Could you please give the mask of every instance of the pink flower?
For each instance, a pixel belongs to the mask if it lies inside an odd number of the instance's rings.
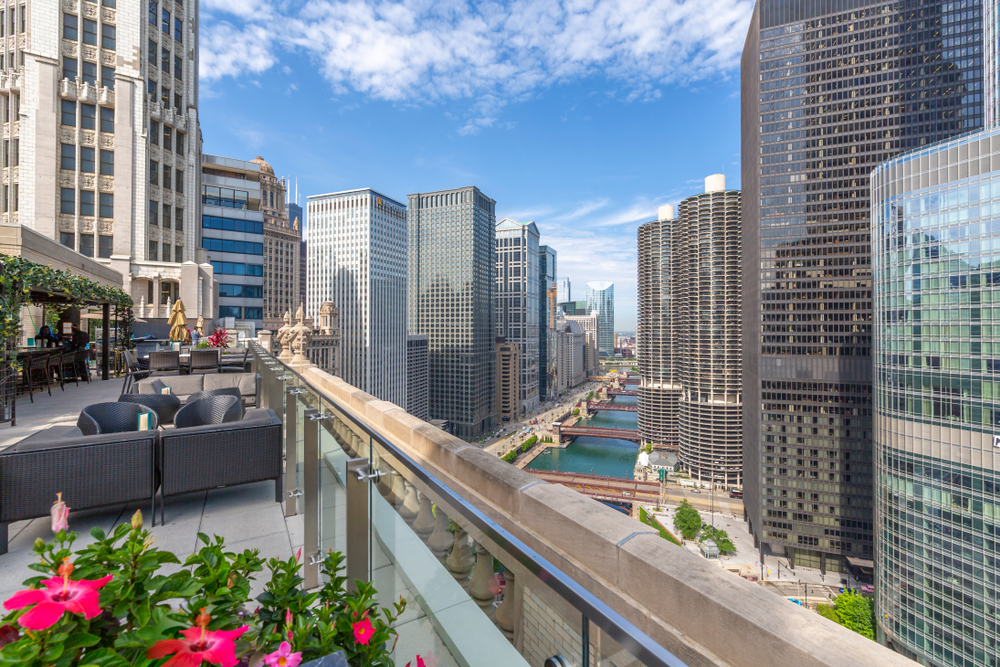
[[[301,652],[291,652],[291,645],[287,642],[282,642],[278,650],[266,656],[264,660],[269,667],[297,667],[301,661]]]
[[[427,656],[422,657],[418,654],[416,657],[416,667],[437,667],[438,662],[432,652],[428,652]],[[405,667],[410,667],[411,663],[409,661]]]
[[[302,551],[302,547],[300,547],[297,551],[295,555],[295,562],[298,563],[300,559]]]
[[[503,587],[503,580],[499,574],[495,574],[491,577],[489,585],[489,589],[495,596],[499,594]]]
[[[196,619],[196,626],[180,631],[185,639],[158,640],[146,653],[147,659],[158,659],[173,654],[172,658],[162,665],[162,667],[199,667],[203,661],[223,667],[232,667],[238,663],[235,654],[235,640],[248,630],[247,624],[236,630],[226,631],[208,631],[207,626],[211,617],[203,611]]]
[[[368,645],[374,633],[374,628],[369,619],[366,617],[360,621],[352,625],[356,641],[358,644]]]
[[[50,511],[51,517],[51,525],[52,531],[55,535],[60,531],[68,530],[68,516],[70,509],[62,500],[62,492],[57,493],[57,501],[54,502]]]
[[[83,615],[87,619],[92,619],[101,613],[98,590],[112,580],[112,574],[98,580],[82,580],[74,581],[69,578],[74,566],[65,559],[58,571],[59,577],[41,581],[47,589],[34,589],[17,592],[3,604],[7,610],[18,610],[32,604],[36,605],[18,619],[18,624],[28,630],[39,631],[50,628],[67,612]]]

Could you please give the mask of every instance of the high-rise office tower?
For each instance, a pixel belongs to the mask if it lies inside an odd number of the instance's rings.
[[[62,3],[33,0],[7,5],[1,35],[8,41],[1,67],[8,82],[0,91],[2,105],[4,181],[0,187],[0,222],[18,223],[110,266],[124,276],[124,290],[147,309],[137,316],[164,318],[167,299],[184,298],[188,316],[215,317],[214,301],[201,291],[211,292],[212,274],[199,250],[198,195],[200,149],[198,111],[198,3],[149,2],[148,12],[129,6],[90,2]]]
[[[426,421],[429,417],[429,401],[428,392],[429,374],[428,357],[429,337],[425,335],[407,335],[407,402],[405,408],[408,413]]]
[[[878,166],[872,173],[872,207],[874,322],[875,593],[879,640],[922,664],[953,667],[995,665],[999,650],[997,617],[1000,612],[1000,560],[996,527],[1000,511],[1000,358],[1000,275],[1000,129],[993,128],[899,156]],[[838,474],[847,474],[851,461],[836,461]]]
[[[505,342],[516,344],[518,349],[517,357],[520,364],[520,375],[517,385],[519,392],[519,407],[524,412],[529,412],[537,408],[539,401],[539,307],[540,294],[539,281],[539,231],[534,222],[521,223],[504,217],[495,227],[496,247],[496,317],[496,336]]]
[[[252,161],[260,165],[261,202],[260,209],[264,218],[264,274],[263,278],[264,300],[264,317],[277,324],[286,312],[295,313],[300,304],[298,298],[300,291],[299,279],[301,274],[300,257],[301,229],[298,217],[290,218],[290,207],[286,207],[288,192],[285,178],[276,178],[272,166],[259,156]]]
[[[376,397],[406,407],[407,334],[406,327],[407,251],[407,214],[405,206],[373,190],[366,188],[308,197],[308,313],[318,313],[322,302],[332,301],[339,311],[341,335],[339,366],[344,380]]]
[[[554,305],[548,294],[557,281],[557,255],[556,250],[546,245],[541,245],[539,249],[539,309],[538,322],[539,342],[538,346],[539,354],[538,374],[539,378],[539,400],[548,400],[548,383],[549,375],[547,371],[549,364],[548,334],[549,322],[554,320],[551,310]]]
[[[584,364],[585,370],[588,375],[595,375],[599,374],[599,355],[598,350],[599,328],[599,318],[596,311],[590,315],[566,315],[562,318],[570,322],[576,322],[584,333],[585,338],[584,357]]]
[[[407,316],[409,334],[429,334],[430,414],[432,419],[448,420],[452,432],[465,439],[476,439],[492,430],[496,424],[495,285],[495,202],[474,186],[456,189],[409,195],[408,309]],[[310,212],[309,229],[313,220]]]
[[[675,360],[675,346],[679,344],[675,336],[676,299],[674,294],[673,235],[676,224],[674,206],[660,206],[658,220],[641,225],[638,230],[638,308],[637,331],[638,365],[640,376],[637,422],[642,444],[650,444],[677,447],[679,407],[681,387],[676,375]]]
[[[791,2],[787,0],[759,0],[755,9],[742,57],[742,184],[744,195],[744,360],[745,510],[753,536],[798,564],[842,571],[847,557],[871,560],[873,526],[870,219],[868,174],[877,164],[903,151],[979,128],[983,118],[982,6],[974,2]]]
[[[569,278],[557,279],[557,303],[562,303],[572,301],[571,292],[571,286]]]
[[[497,342],[497,395],[498,415],[501,422],[509,422],[517,419],[521,413],[521,407],[519,386],[520,372],[520,353],[518,344],[504,341],[498,337]]]
[[[586,312],[576,314],[586,315],[597,311],[599,318],[599,335],[598,346],[600,355],[609,359],[613,359],[615,355],[614,346],[615,339],[614,322],[614,282],[589,282],[587,285]]]
[[[304,211],[297,201],[288,203],[288,218],[293,226],[298,223],[299,234],[301,239],[298,250],[299,255],[298,268],[299,272],[298,283],[298,291],[293,298],[293,303],[306,305],[308,303],[307,296],[307,244],[304,231],[306,222]],[[298,197],[297,190],[296,185],[296,197]]]

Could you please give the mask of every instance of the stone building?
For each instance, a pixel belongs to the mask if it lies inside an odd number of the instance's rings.
[[[599,338],[600,330],[599,317],[597,312],[593,312],[589,315],[566,315],[565,320],[570,321],[577,322],[585,334],[584,361],[585,372],[589,375],[595,375],[599,374]]]
[[[429,417],[429,356],[429,335],[407,335],[407,372],[406,411],[412,415],[426,421]]]
[[[302,239],[300,219],[289,219],[289,211],[286,207],[287,199],[287,184],[284,178],[278,179],[269,163],[259,156],[251,161],[260,165],[260,182],[261,194],[260,207],[264,220],[264,255],[263,296],[265,326],[272,325],[274,320],[280,320],[284,312],[292,310],[301,303],[301,259],[300,246]]]
[[[339,312],[333,302],[328,301],[321,304],[318,320],[318,325],[315,329],[306,354],[309,361],[330,374],[340,376],[340,348],[341,336],[339,318]]]
[[[520,378],[521,356],[518,344],[497,339],[497,390],[498,412],[501,422],[506,422],[516,420],[521,412],[519,385]]]

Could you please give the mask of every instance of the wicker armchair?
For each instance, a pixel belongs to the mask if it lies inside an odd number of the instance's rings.
[[[174,415],[174,424],[177,429],[219,424],[238,421],[243,418],[243,410],[240,399],[230,395],[219,395],[207,397],[196,401],[190,401]]]
[[[146,405],[138,403],[127,403],[110,402],[94,404],[86,407],[81,411],[77,425],[84,436],[101,434],[138,431],[138,415],[142,412],[151,412],[150,419],[150,428],[155,430],[158,425],[157,413]]]
[[[179,351],[154,351],[149,353],[149,369],[153,372],[169,372],[180,373],[180,355]]]
[[[168,394],[123,394],[118,397],[118,402],[123,403],[134,403],[143,405],[152,410],[156,413],[157,421],[159,425],[172,423],[174,417],[181,407],[181,400],[176,396]]]
[[[246,372],[246,368],[249,351],[249,347],[245,347],[243,355],[241,359],[238,354],[232,355],[228,355],[230,358],[222,358],[220,362],[220,370],[223,372],[236,372],[241,373]]]
[[[191,350],[190,357],[190,369],[191,373],[198,371],[206,371],[219,372],[220,366],[220,352],[218,349],[198,350]]]
[[[244,415],[243,396],[239,387],[225,387],[221,388],[199,391],[188,396],[186,403],[191,404],[203,399],[215,396],[232,396],[236,398],[241,409],[239,418],[242,419]]]

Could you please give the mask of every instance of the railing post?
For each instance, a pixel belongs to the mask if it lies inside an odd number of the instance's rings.
[[[296,387],[289,387],[286,393],[286,403],[284,420],[285,438],[285,489],[286,493],[285,508],[285,517],[297,515],[297,499],[303,492],[298,488],[297,477],[297,433],[298,429],[297,416],[297,395],[305,391]]]
[[[305,591],[319,586],[319,564],[321,560],[319,552],[319,478],[319,431],[318,410],[310,408],[304,411],[304,491],[304,547],[303,574]]]
[[[346,509],[347,525],[346,535],[347,545],[347,555],[346,572],[349,591],[356,591],[354,582],[357,578],[365,582],[370,578],[369,567],[370,560],[369,545],[370,508],[369,501],[370,486],[368,474],[370,463],[367,458],[355,458],[347,461],[345,485],[347,505]]]

